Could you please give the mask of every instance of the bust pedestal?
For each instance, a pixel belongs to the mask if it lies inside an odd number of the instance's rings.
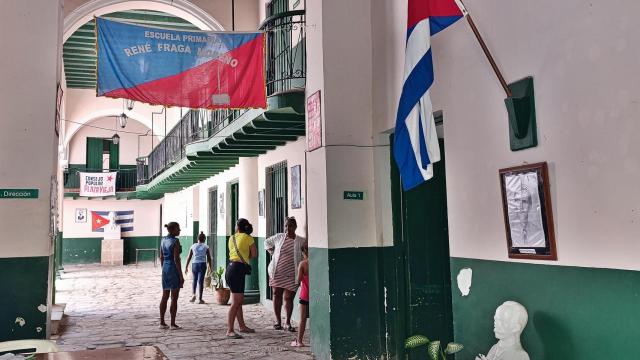
[[[105,234],[104,238],[101,243],[101,265],[123,265],[123,242],[118,226],[117,231],[109,231],[109,229],[105,229]]]

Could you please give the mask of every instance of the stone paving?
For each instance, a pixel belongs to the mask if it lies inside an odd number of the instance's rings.
[[[213,290],[205,289],[204,299],[206,304],[190,303],[190,279],[186,279],[185,288],[181,291],[176,323],[184,328],[180,330],[159,330],[158,306],[161,295],[160,267],[154,268],[152,264],[136,265],[120,267],[103,267],[99,265],[88,265],[66,266],[56,284],[56,303],[67,303],[60,335],[54,336],[62,350],[72,350],[149,345],[156,345],[171,359],[275,359],[296,360],[313,359],[309,347],[291,348],[288,344],[296,337],[294,333],[272,330],[273,318],[272,312],[261,305],[244,305],[244,314],[247,325],[256,329],[256,334],[246,334],[244,339],[233,340],[225,339],[227,307],[214,304]],[[305,343],[309,344],[308,331],[305,335]],[[165,321],[169,322],[168,310]]]

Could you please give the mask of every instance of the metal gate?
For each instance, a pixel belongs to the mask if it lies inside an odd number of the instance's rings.
[[[266,213],[266,221],[267,225],[266,232],[267,238],[278,233],[284,232],[284,220],[288,214],[288,200],[287,195],[288,191],[287,178],[287,162],[283,161],[272,166],[266,169],[266,187],[265,191]],[[266,295],[268,299],[272,299],[272,293],[271,288],[267,285],[267,291]],[[267,264],[271,261],[271,257],[269,253],[265,251]],[[268,271],[266,272],[267,282],[268,285]]]

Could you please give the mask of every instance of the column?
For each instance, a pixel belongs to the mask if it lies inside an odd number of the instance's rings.
[[[239,216],[248,220],[254,227],[253,235],[257,242],[258,220],[258,166],[257,157],[240,158],[239,163]],[[256,258],[249,261],[252,267],[252,274],[246,277],[245,292],[245,303],[256,303],[260,300],[258,259]]]
[[[0,87],[0,118],[2,129],[0,133],[2,175],[0,179],[0,226],[4,232],[0,240],[0,268],[3,274],[0,278],[0,287],[7,290],[0,300],[0,339],[5,340],[48,337],[52,294],[53,246],[51,215],[52,194],[56,194],[58,188],[52,187],[52,180],[56,179],[57,146],[58,140],[54,128],[56,101],[56,88],[60,78],[60,61],[62,30],[62,9],[60,0],[3,0],[0,15],[0,45],[3,55],[0,61],[0,78],[5,86]],[[11,191],[5,194],[5,189],[30,189],[11,196]]]

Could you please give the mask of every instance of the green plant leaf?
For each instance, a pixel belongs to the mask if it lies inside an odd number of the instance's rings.
[[[445,351],[446,354],[454,354],[462,350],[465,347],[461,344],[452,342],[450,343],[448,343],[446,348]]]
[[[438,340],[431,342],[428,345],[428,353],[431,359],[434,360],[438,360],[440,348],[440,342],[441,341]]]
[[[429,343],[429,339],[426,337],[422,335],[415,335],[410,337],[405,340],[405,349],[414,348],[425,345]]]

